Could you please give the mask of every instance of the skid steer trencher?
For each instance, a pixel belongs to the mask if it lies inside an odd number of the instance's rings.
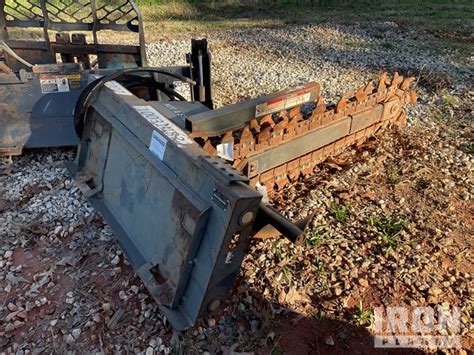
[[[403,104],[414,101],[414,93],[408,89],[413,81],[396,75],[390,80],[384,74],[376,87],[371,84],[335,105],[322,104],[318,84],[311,83],[259,98],[212,110],[203,103],[188,101],[168,88],[166,96],[154,100],[144,89],[137,95],[127,89],[134,86],[132,76],[127,84],[117,82],[124,75],[134,75],[152,91],[163,86],[159,82],[153,83],[154,74],[173,77],[195,88],[199,84],[194,80],[157,69],[129,69],[101,78],[94,82],[78,102],[76,109],[76,126],[81,138],[75,162],[67,165],[80,189],[111,226],[131,263],[171,324],[179,330],[193,326],[200,315],[219,306],[226,297],[236,277],[250,241],[261,233],[285,236],[296,244],[304,241],[304,231],[312,216],[293,224],[268,203],[268,194],[311,172],[318,162],[352,144],[357,144],[391,123],[404,123]]]
[[[313,216],[294,222],[287,219],[270,205],[269,198],[274,190],[282,189],[302,177],[313,173],[318,163],[354,144],[358,144],[392,124],[403,124],[406,120],[404,105],[415,102],[414,78],[382,74],[379,80],[342,95],[338,103],[327,103],[321,95],[319,83],[309,83],[268,95],[216,109],[212,108],[211,57],[206,40],[192,40],[186,66],[147,69],[141,15],[131,1],[68,0],[0,0],[1,47],[4,59],[0,63],[0,156],[17,155],[25,148],[78,145],[76,159],[67,166],[78,187],[110,225],[131,264],[174,328],[181,329],[192,327],[203,313],[215,310],[226,298],[240,269],[247,248],[252,238],[282,235],[298,245],[303,242],[305,229]],[[97,33],[101,30],[131,31],[138,34],[139,46],[100,44]],[[12,40],[7,36],[10,27],[38,27],[43,29],[43,41]],[[91,32],[92,44],[84,34],[69,31]],[[60,31],[53,42],[50,38],[50,31]]]

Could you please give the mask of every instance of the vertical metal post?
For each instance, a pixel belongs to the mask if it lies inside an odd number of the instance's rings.
[[[193,39],[190,60],[192,67],[192,76],[199,84],[193,87],[193,97],[203,104],[213,110],[211,75],[211,56],[208,50],[208,44],[206,39],[198,40]]]
[[[4,41],[8,39],[8,34],[6,28],[5,9],[5,0],[0,0],[0,40],[4,40]]]
[[[97,16],[96,0],[92,0],[90,1],[91,7],[91,12],[93,20],[93,28],[92,28],[94,44],[97,45],[98,45],[97,31],[99,27],[99,22]]]
[[[44,21],[43,26],[43,32],[46,46],[54,61],[56,61],[55,54],[52,49],[48,31],[49,27],[49,18],[48,11],[46,5],[47,0],[40,0],[40,3],[43,14]]]
[[[139,29],[139,40],[140,52],[142,60],[141,66],[143,67],[147,67],[147,60],[145,44],[145,37],[143,23],[142,17],[141,13],[135,4],[132,0],[129,1],[129,2],[135,12],[137,16],[138,25]]]

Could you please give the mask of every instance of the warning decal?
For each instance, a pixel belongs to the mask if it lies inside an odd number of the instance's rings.
[[[301,91],[284,96],[273,99],[261,104],[256,106],[256,116],[257,118],[268,114],[272,114],[277,112],[291,108],[309,101],[311,98],[311,91],[306,89]]]
[[[72,90],[80,89],[82,85],[81,84],[81,75],[79,74],[69,74],[71,75],[67,75],[67,77],[69,84],[69,88]]]
[[[69,81],[67,77],[68,76],[56,76],[52,77],[41,77],[40,80],[41,89],[43,94],[50,93],[54,93],[69,92],[70,90]]]

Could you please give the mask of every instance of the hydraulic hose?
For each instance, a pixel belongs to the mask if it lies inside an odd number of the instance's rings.
[[[30,68],[31,68],[34,66],[19,56],[2,40],[0,40],[0,48],[2,49],[9,55],[21,63]]]

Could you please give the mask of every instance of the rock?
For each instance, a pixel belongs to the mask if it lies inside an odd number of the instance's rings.
[[[77,328],[73,329],[71,334],[74,338],[75,339],[77,340],[80,336],[81,334],[81,330],[80,328]]]
[[[358,283],[361,284],[359,285],[365,288],[369,287],[369,283],[366,279],[362,278],[358,279]]]
[[[120,259],[119,255],[117,255],[112,259],[111,263],[114,265],[118,265],[120,263]]]
[[[26,323],[18,320],[16,320],[13,325],[14,325],[14,329],[17,329],[21,327]]]
[[[7,309],[12,312],[15,312],[18,308],[15,304],[11,303],[10,302],[7,306]]]
[[[428,292],[430,295],[437,296],[441,295],[443,291],[437,286],[435,285],[433,285],[429,290]]]
[[[153,347],[148,347],[146,350],[146,355],[154,355],[155,352]]]
[[[68,345],[73,345],[75,342],[75,338],[70,334],[67,335],[65,340]]]
[[[112,312],[111,311],[112,308],[110,303],[103,303],[102,306],[103,311],[106,313]]]
[[[324,339],[325,344],[329,346],[334,346],[335,344],[334,340],[333,340],[332,336],[326,336]]]

